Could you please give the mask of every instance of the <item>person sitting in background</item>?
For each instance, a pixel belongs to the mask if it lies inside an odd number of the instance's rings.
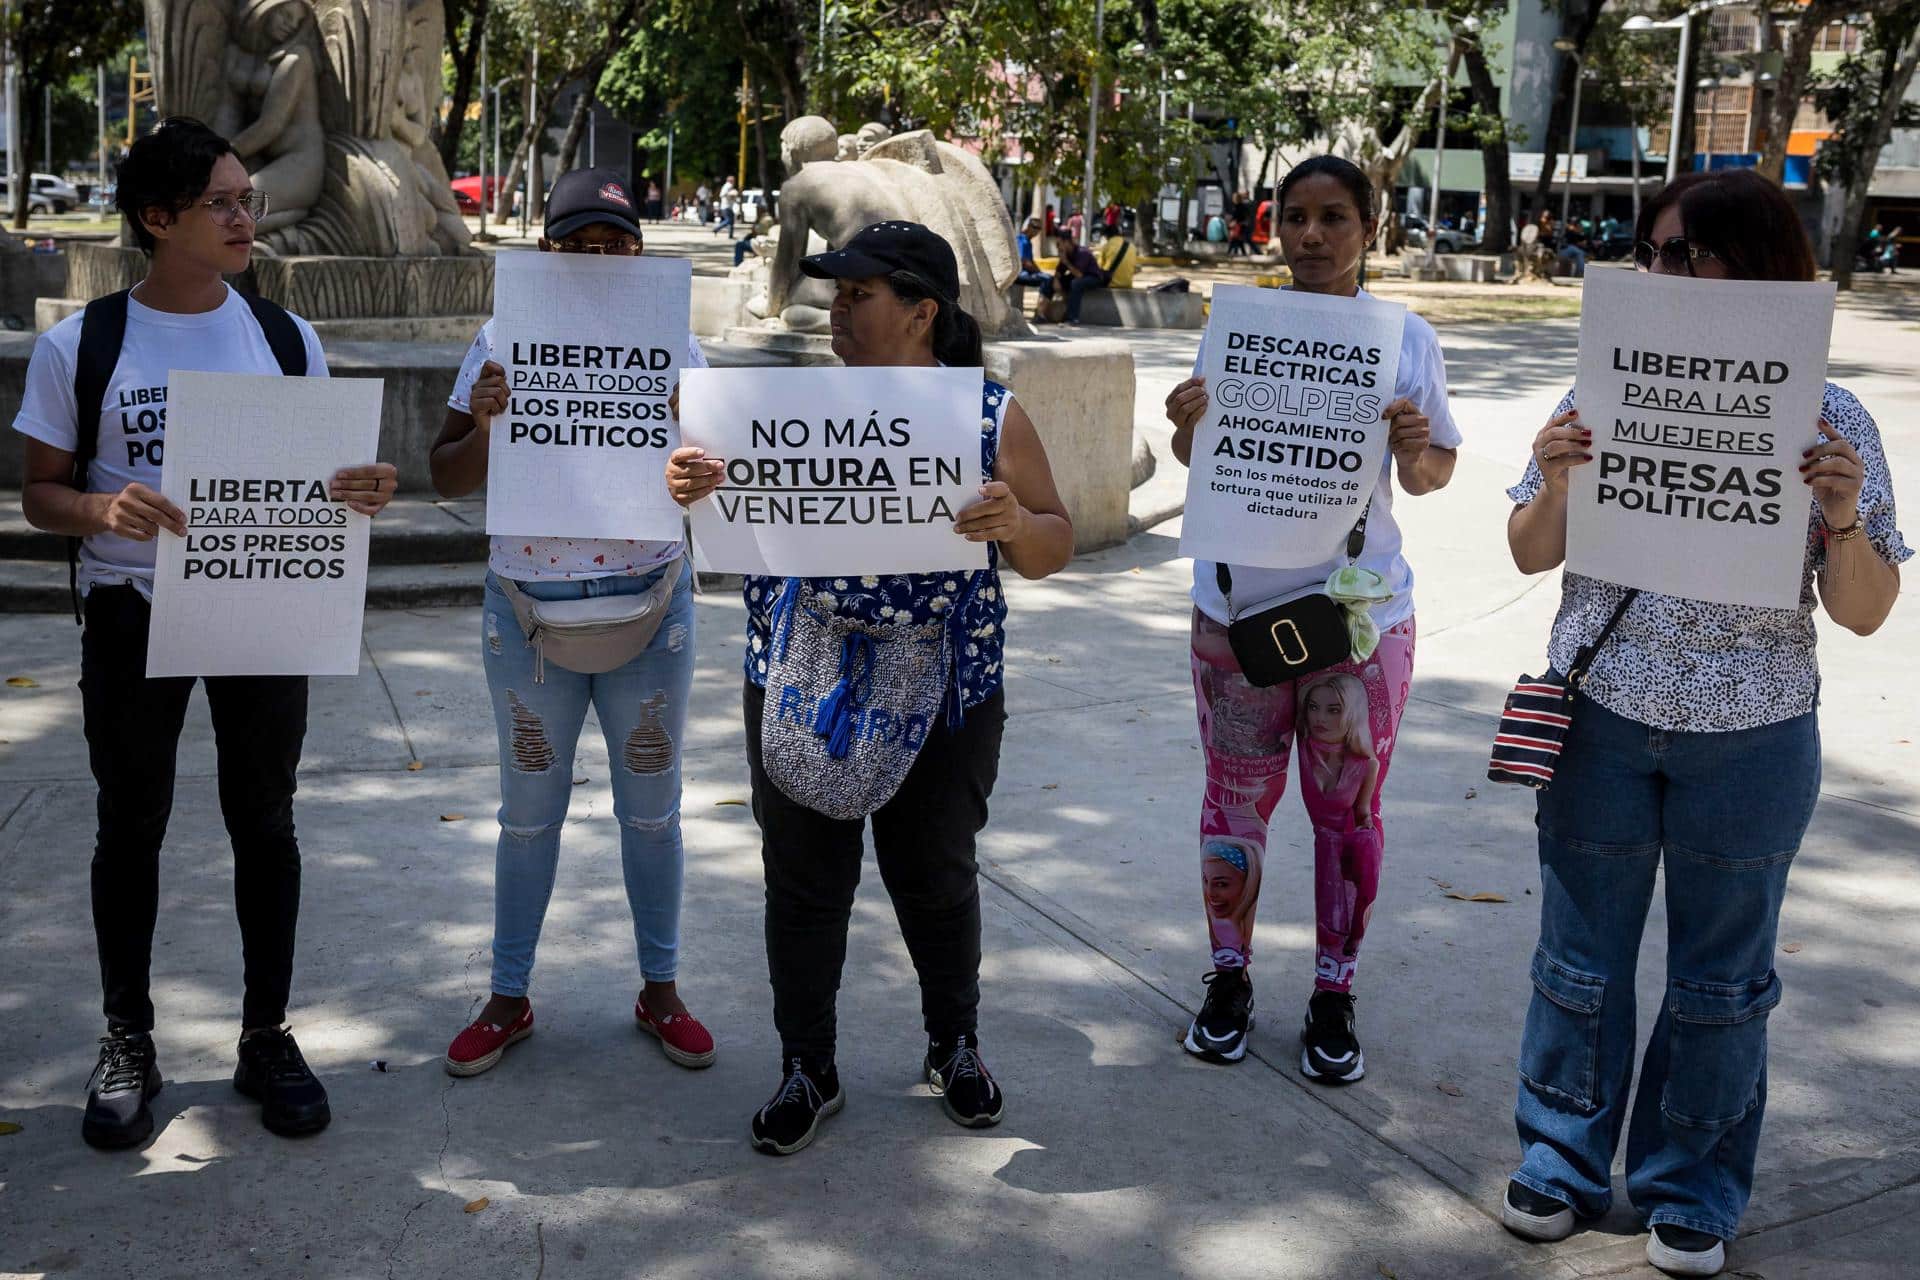
[[[1057,294],[1064,295],[1066,302],[1064,319],[1067,324],[1079,324],[1084,294],[1090,290],[1107,288],[1108,279],[1092,252],[1078,242],[1069,231],[1058,232],[1060,251],[1055,274],[1040,285],[1042,300],[1050,300]]]
[[[1034,236],[1041,231],[1041,220],[1036,217],[1029,217],[1016,237],[1020,269],[1014,283],[1025,286],[1039,286],[1045,283],[1048,275],[1038,266],[1035,256]]]

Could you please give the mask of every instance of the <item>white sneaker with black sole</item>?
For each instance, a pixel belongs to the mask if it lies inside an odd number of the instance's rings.
[[[1660,1223],[1653,1226],[1647,1245],[1647,1257],[1650,1264],[1668,1275],[1688,1277],[1711,1277],[1719,1274],[1725,1265],[1725,1246],[1722,1240],[1710,1234],[1669,1223]]]
[[[1181,1045],[1187,1052],[1204,1060],[1224,1064],[1238,1063],[1247,1052],[1247,1038],[1252,1026],[1252,991],[1250,977],[1244,968],[1217,969],[1202,978],[1208,989],[1201,1010],[1191,1023]]]
[[[1303,1047],[1300,1062],[1302,1073],[1309,1079],[1328,1084],[1347,1084],[1359,1081],[1365,1074],[1365,1060],[1355,1032],[1354,998],[1351,994],[1320,990],[1311,997],[1301,1037]]]
[[[1554,1197],[1541,1194],[1516,1181],[1509,1181],[1503,1200],[1500,1217],[1503,1225],[1514,1234],[1528,1240],[1543,1243],[1558,1242],[1571,1236],[1575,1225],[1575,1217],[1569,1204]]]

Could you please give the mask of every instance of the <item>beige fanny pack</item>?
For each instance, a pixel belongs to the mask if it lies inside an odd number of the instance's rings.
[[[613,670],[633,660],[650,645],[669,607],[685,557],[673,561],[652,586],[640,593],[551,601],[529,598],[511,579],[496,577],[522,630],[535,652],[535,682],[544,683],[544,663],[549,659],[567,670],[591,675]]]

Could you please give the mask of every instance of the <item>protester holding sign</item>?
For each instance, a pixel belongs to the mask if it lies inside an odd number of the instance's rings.
[[[170,370],[326,377],[325,357],[311,326],[270,303],[234,293],[221,276],[245,271],[267,202],[226,140],[196,121],[175,116],[135,143],[120,166],[117,204],[151,266],[135,289],[95,300],[36,341],[15,429],[27,437],[23,507],[35,527],[80,540],[75,592],[84,598],[81,681],[85,733],[99,794],[92,895],[108,1026],[89,1088],[81,1133],[95,1147],[137,1146],[154,1128],[148,1100],[160,1089],[148,971],[159,900],[158,860],[173,802],[176,748],[194,679],[146,677],[156,538],[162,529],[185,538],[188,517],[160,493]],[[301,874],[291,809],[307,716],[307,680],[300,676],[208,677],[205,689],[217,740],[220,801],[235,856],[235,899],[245,958],[245,991],[235,1088],[262,1102],[265,1127],[284,1135],[316,1132],[331,1120],[327,1097],[283,1024],[290,992]],[[372,516],[389,503],[397,483],[392,464],[367,464],[335,472],[324,500]]]
[[[1898,564],[1911,555],[1897,527],[1890,476],[1875,421],[1850,393],[1828,382],[1818,421],[1804,424],[1799,475],[1767,478],[1804,538],[1798,607],[1764,608],[1637,591],[1567,571],[1549,655],[1562,674],[1613,618],[1618,624],[1586,664],[1551,785],[1537,795],[1542,927],[1532,966],[1533,995],[1522,1043],[1516,1121],[1524,1156],[1505,1192],[1502,1221],[1519,1236],[1554,1241],[1609,1210],[1614,1149],[1625,1124],[1627,1194],[1650,1229],[1648,1259],[1670,1275],[1716,1275],[1749,1199],[1766,1097],[1766,1020],[1782,994],[1771,958],[1789,869],[1818,797],[1820,770],[1814,613],[1816,598],[1834,621],[1864,636],[1882,625],[1899,590]],[[1645,205],[1635,231],[1640,269],[1689,281],[1709,304],[1716,280],[1812,281],[1815,260],[1795,208],[1777,186],[1747,169],[1682,176]],[[1536,439],[1507,529],[1514,560],[1523,573],[1545,572],[1566,559],[1569,475],[1592,460],[1594,446],[1569,393]],[[1644,922],[1664,853],[1668,981],[1629,1117],[1636,1038],[1635,972]]]
[[[982,393],[979,444],[985,483],[952,522],[958,564],[968,543],[988,545],[987,569],[854,575],[828,578],[747,577],[746,745],[767,886],[766,944],[782,1058],[782,1083],[750,1125],[755,1149],[784,1156],[804,1148],[844,1099],[835,1064],[835,1010],[867,816],[871,816],[877,860],[920,979],[928,1049],[922,1069],[955,1123],[991,1127],[1004,1115],[1005,1096],[982,1060],[977,1029],[981,929],[975,846],[998,770],[1004,710],[1002,557],[1028,579],[1062,569],[1072,554],[1073,532],[1035,427],[1004,387],[986,380]],[[831,318],[834,354],[847,365],[976,368],[982,364],[981,331],[956,302],[961,282],[949,242],[920,224],[887,221],[862,229],[839,250],[802,260],[807,274],[837,283]],[[708,499],[727,476],[727,460],[684,446],[666,473],[675,497],[688,507]]]
[[[1301,1070],[1310,1079],[1335,1085],[1360,1080],[1366,1067],[1355,1029],[1353,986],[1357,952],[1377,890],[1382,852],[1381,798],[1410,685],[1415,635],[1412,578],[1392,511],[1394,474],[1407,494],[1425,494],[1448,483],[1461,436],[1449,413],[1443,355],[1431,326],[1409,313],[1400,328],[1397,353],[1367,341],[1330,347],[1303,321],[1300,333],[1254,334],[1239,345],[1265,353],[1234,356],[1256,373],[1282,372],[1278,413],[1251,425],[1251,432],[1284,432],[1247,442],[1256,462],[1285,466],[1286,496],[1256,499],[1273,518],[1265,544],[1254,544],[1248,558],[1276,569],[1195,559],[1191,656],[1207,775],[1199,827],[1204,889],[1221,857],[1238,857],[1250,891],[1259,882],[1269,823],[1283,791],[1296,727],[1304,734],[1302,771],[1320,770],[1302,791],[1315,833],[1317,945],[1315,981],[1302,1035]],[[1357,282],[1375,228],[1373,190],[1363,172],[1345,160],[1322,155],[1294,167],[1280,183],[1280,241],[1297,290],[1320,312],[1336,299],[1350,307],[1375,306]],[[1316,593],[1337,603],[1352,640],[1341,634],[1339,659],[1301,680],[1248,672],[1236,651],[1231,624]],[[1238,927],[1226,928],[1207,887],[1212,962],[1205,999],[1182,1044],[1208,1061],[1235,1063],[1244,1056],[1252,1011],[1250,902]],[[1176,458],[1195,468],[1210,458],[1194,458],[1196,427],[1231,450],[1241,447],[1210,413],[1214,403],[1205,377],[1210,344],[1221,341],[1210,327],[1191,378],[1176,386],[1166,400]],[[1328,541],[1345,553],[1307,561],[1273,552],[1295,539],[1312,485],[1323,485],[1328,503],[1352,492]],[[1326,456],[1323,474],[1293,473],[1308,453]],[[1369,375],[1389,367],[1391,379],[1369,386]],[[1229,402],[1220,413],[1244,416],[1248,407]]]
[[[554,885],[561,832],[571,798],[575,747],[590,703],[596,711],[608,746],[624,876],[644,985],[633,1009],[639,1029],[657,1037],[667,1058],[685,1067],[706,1067],[716,1057],[712,1036],[688,1011],[676,988],[683,864],[680,749],[694,666],[692,580],[681,540],[643,541],[496,534],[491,540],[480,652],[496,719],[502,799],[495,867],[495,921],[490,1001],[450,1045],[443,1062],[449,1074],[471,1077],[495,1066],[507,1048],[533,1032],[528,991],[538,940]],[[430,458],[436,488],[445,497],[469,494],[487,482],[491,428],[510,408],[506,371],[495,361],[491,320],[475,339],[448,399],[449,411]],[[644,249],[633,200],[622,179],[607,170],[574,170],[557,179],[547,206],[542,253],[637,256]],[[698,343],[688,336],[686,364],[706,365]]]

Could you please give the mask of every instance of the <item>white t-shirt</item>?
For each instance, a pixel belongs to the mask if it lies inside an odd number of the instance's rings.
[[[157,311],[130,297],[123,345],[101,406],[96,453],[88,469],[87,492],[116,492],[137,481],[158,492],[161,483],[167,386],[169,370],[279,374],[281,369],[247,302],[229,287],[225,301],[209,313],[185,314]],[[36,340],[14,430],[61,450],[77,452],[78,424],[74,380],[83,316],[76,312]],[[136,541],[103,532],[84,539],[78,578],[83,594],[97,584],[130,585],[151,600],[156,540]],[[313,328],[297,315],[294,319],[305,341],[308,376],[328,376],[324,354]]]
[[[1456,450],[1462,442],[1462,435],[1451,417],[1443,352],[1430,323],[1409,311],[1404,327],[1393,398],[1409,398],[1429,420],[1432,446]],[[1381,573],[1396,595],[1371,611],[1376,624],[1382,632],[1413,614],[1413,573],[1402,553],[1402,535],[1393,514],[1392,454],[1384,456],[1372,499],[1363,549],[1356,564]],[[1230,565],[1233,600],[1242,609],[1319,584],[1346,561],[1342,554],[1318,566],[1278,570]],[[1222,624],[1229,622],[1227,604],[1218,587],[1215,562],[1195,560],[1192,599],[1204,614]],[[1196,377],[1204,369],[1204,339],[1194,367]]]
[[[518,581],[545,579],[572,580],[643,573],[679,558],[684,544],[680,541],[495,536],[490,539],[489,567],[496,575]],[[484,363],[494,357],[493,327],[490,318],[481,328],[462,363],[447,402],[452,409],[470,413],[470,391]],[[689,334],[685,368],[704,368],[709,366],[696,338]]]

